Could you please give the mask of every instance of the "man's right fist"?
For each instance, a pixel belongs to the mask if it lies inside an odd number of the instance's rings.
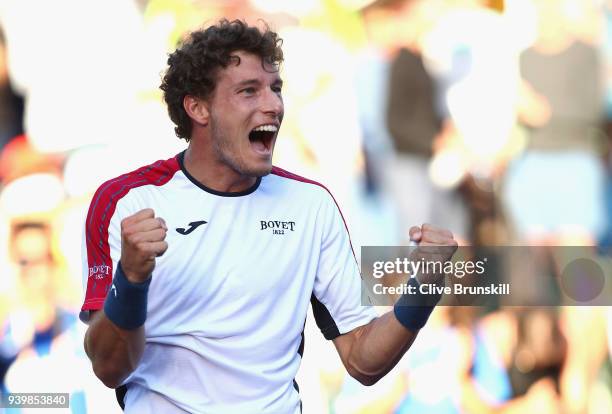
[[[152,272],[155,266],[155,258],[162,255],[168,249],[168,243],[164,241],[167,231],[167,227],[165,221],[159,217],[155,217],[155,211],[149,208],[140,211],[126,218],[121,221],[121,236],[122,240],[121,253],[121,266],[128,280],[134,283],[141,283],[148,279]]]

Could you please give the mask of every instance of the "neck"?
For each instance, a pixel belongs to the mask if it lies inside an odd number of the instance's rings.
[[[257,177],[245,176],[240,174],[225,164],[218,162],[214,157],[210,148],[203,148],[192,140],[184,154],[184,167],[191,176],[201,184],[206,187],[219,192],[239,192],[247,190],[253,186],[257,182]]]

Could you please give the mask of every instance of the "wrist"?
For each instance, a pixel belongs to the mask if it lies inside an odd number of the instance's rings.
[[[420,284],[416,278],[410,278],[407,284],[413,287],[410,291],[413,293],[404,293],[394,305],[394,313],[398,321],[406,328],[413,331],[421,329],[426,323],[431,313],[440,299],[442,294],[423,294],[420,290]]]
[[[149,282],[151,279],[151,274],[142,274],[134,271],[129,268],[126,268],[121,265],[121,261],[118,261],[118,271],[120,266],[123,274],[127,280],[131,283],[136,285]]]
[[[151,282],[151,277],[142,282],[134,283],[128,280],[126,275],[123,270],[120,262],[119,262],[110,288],[107,295],[104,305],[104,311],[108,319],[120,328],[127,330],[132,330],[138,328],[143,325],[146,319],[147,309],[147,299],[149,286]]]
[[[426,273],[421,271],[413,277],[413,280],[419,285],[427,284],[439,286],[444,284],[444,275],[440,274]]]

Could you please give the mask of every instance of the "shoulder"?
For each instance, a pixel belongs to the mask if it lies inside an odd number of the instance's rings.
[[[336,216],[341,217],[345,227],[347,226],[341,208],[331,191],[324,184],[288,171],[278,167],[274,166],[270,175],[271,186],[282,189],[278,192],[282,192],[291,204],[300,206],[300,208],[312,208],[320,214],[330,218]]]
[[[134,188],[146,185],[162,185],[169,181],[176,172],[180,170],[180,165],[177,156],[164,160],[159,160],[155,162],[111,179],[105,182],[99,186],[96,192],[97,195],[128,189]]]
[[[303,195],[303,196],[324,201],[327,200],[333,200],[333,196],[329,189],[323,184],[315,180],[298,175],[276,166],[274,166],[269,176],[270,177],[269,181],[272,186],[285,189],[290,195],[295,196]]]
[[[168,183],[179,169],[181,168],[177,156],[164,160],[159,160],[155,162],[106,181],[98,187],[92,198],[88,214],[88,216],[93,216],[106,215],[109,211],[114,211],[117,204],[120,200],[124,199],[131,190],[145,186],[162,186]]]

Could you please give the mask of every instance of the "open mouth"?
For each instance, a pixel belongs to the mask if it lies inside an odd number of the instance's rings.
[[[262,125],[253,129],[249,134],[249,140],[253,149],[258,153],[263,154],[271,154],[272,144],[273,140],[278,130],[278,126],[271,124],[266,125]]]

